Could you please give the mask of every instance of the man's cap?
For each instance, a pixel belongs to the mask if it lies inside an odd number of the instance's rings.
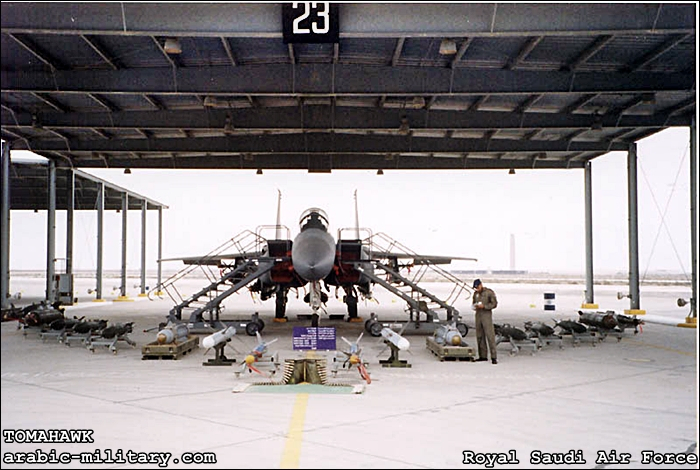
[[[481,280],[479,279],[475,279],[473,283],[473,288],[476,289],[480,284],[481,286]]]

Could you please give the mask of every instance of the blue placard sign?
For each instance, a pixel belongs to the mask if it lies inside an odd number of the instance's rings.
[[[294,350],[336,350],[336,331],[335,327],[293,327],[293,336],[292,341]]]

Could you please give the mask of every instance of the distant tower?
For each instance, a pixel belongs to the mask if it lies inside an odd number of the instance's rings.
[[[510,269],[511,271],[515,270],[515,238],[514,234],[510,234]]]

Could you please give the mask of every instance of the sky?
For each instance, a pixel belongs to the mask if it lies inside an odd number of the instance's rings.
[[[510,176],[507,170],[467,170],[449,171],[385,170],[381,176],[374,171],[337,170],[330,174],[310,174],[304,171],[265,170],[262,176],[251,170],[158,170],[134,169],[130,175],[119,169],[82,169],[87,172],[168,206],[163,215],[163,258],[204,254],[244,231],[276,223],[278,189],[282,195],[281,204],[282,220],[292,238],[298,233],[298,216],[308,207],[321,207],[329,216],[331,233],[336,237],[338,228],[355,227],[354,193],[357,189],[360,226],[374,233],[381,232],[420,254],[473,257],[479,261],[454,261],[448,269],[517,269],[539,272],[585,274],[584,169],[520,170]],[[641,280],[648,273],[667,271],[690,277],[690,211],[689,128],[669,129],[638,142],[639,267]],[[593,243],[594,274],[628,273],[627,152],[611,152],[592,161]],[[44,270],[46,265],[46,211],[11,211],[10,270]],[[94,270],[96,265],[96,211],[76,211],[74,230],[74,270]],[[105,214],[104,270],[119,270],[121,265],[121,214],[109,210]],[[139,270],[141,255],[141,211],[131,211],[128,219],[127,270]],[[149,211],[147,219],[147,270],[157,267],[157,211]],[[56,243],[57,271],[63,269],[65,254],[65,211],[56,212]],[[511,233],[514,239],[515,266],[511,266]],[[179,269],[180,262],[167,262],[163,269]],[[13,161],[25,158],[18,152],[12,152]]]

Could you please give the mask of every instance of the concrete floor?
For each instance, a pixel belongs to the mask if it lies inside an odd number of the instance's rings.
[[[216,463],[203,463],[197,468],[488,468],[485,454],[515,455],[519,463],[497,463],[491,468],[562,467],[530,461],[540,453],[555,458],[578,453],[580,462],[565,468],[698,468],[697,464],[642,464],[642,451],[697,457],[698,427],[698,330],[646,324],[641,334],[573,347],[570,337],[564,339],[564,348],[546,347],[533,355],[524,351],[509,356],[509,344],[498,346],[499,364],[440,361],[425,347],[425,335],[405,336],[411,341],[410,353],[400,353],[412,368],[382,368],[378,361],[390,355],[381,340],[365,334],[360,343],[372,380],[360,394],[298,393],[233,392],[262,377],[248,373],[235,377],[242,357],[257,341],[241,332],[230,343],[238,352],[226,351],[240,362],[228,367],[202,367],[202,362],[214,355],[200,348],[176,361],[142,360],[141,346],[155,340],[155,332],[142,332],[162,322],[173,303],[167,300],[93,303],[83,299],[66,314],[108,319],[113,322],[134,321],[135,349],[119,341],[117,355],[99,347],[93,354],[83,346],[41,340],[33,330],[25,337],[13,321],[1,324],[3,468],[30,468],[38,465],[8,463],[12,453],[73,454],[72,468],[181,468],[185,458],[214,458]],[[498,293],[499,306],[494,313],[495,322],[509,322],[521,328],[524,320],[574,319],[582,298],[582,286],[510,284],[488,285]],[[258,310],[265,321],[264,340],[279,338],[269,349],[283,359],[305,354],[291,349],[292,326],[309,326],[294,316],[307,310],[300,300],[290,299],[288,324],[272,323],[273,302],[253,303],[247,293],[231,297],[224,313],[239,317]],[[92,443],[9,443],[7,430],[91,429]],[[686,295],[689,288],[642,287],[642,306],[651,314],[683,318],[688,311],[675,306],[675,298]],[[379,304],[360,304],[360,315],[366,319],[372,311],[382,318],[403,318],[403,306],[385,293],[377,293]],[[142,458],[168,458],[167,462],[80,464],[78,454],[87,452],[102,459],[118,452]],[[628,301],[615,299],[620,286],[600,286],[595,293],[602,310],[629,308]],[[337,348],[346,348],[340,337],[356,340],[363,325],[321,319],[321,325],[337,327]],[[597,461],[600,452],[630,453],[630,465]],[[556,312],[543,311],[543,292],[557,292]],[[337,379],[363,385],[356,370],[340,371]],[[474,324],[467,298],[456,304],[468,324]],[[343,305],[331,298],[328,309],[342,313]],[[474,464],[464,463],[465,453],[474,452]],[[465,340],[475,347],[473,329]],[[55,462],[41,468],[66,467]],[[444,285],[430,287],[437,295]],[[331,358],[333,351],[316,353]]]

